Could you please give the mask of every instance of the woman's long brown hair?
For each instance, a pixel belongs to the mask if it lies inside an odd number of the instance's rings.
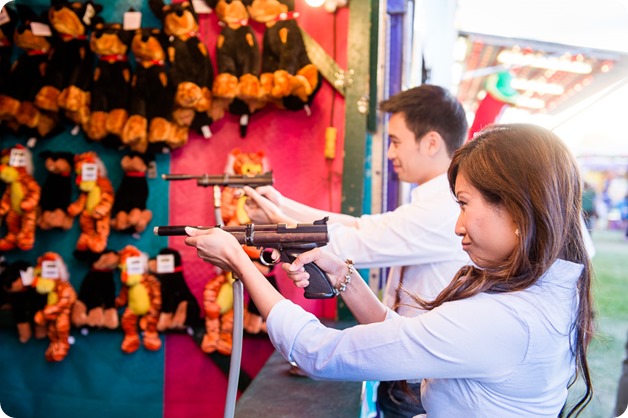
[[[558,258],[584,265],[578,284],[579,303],[577,317],[573,325],[576,329],[575,345],[572,349],[576,359],[576,374],[569,383],[569,388],[581,375],[587,388],[585,394],[568,412],[567,417],[579,415],[592,398],[592,388],[586,354],[594,329],[594,312],[590,289],[591,281],[591,264],[585,247],[581,226],[581,181],[577,162],[562,141],[550,131],[537,126],[525,124],[495,125],[484,130],[455,153],[448,172],[448,180],[453,194],[458,174],[464,173],[465,179],[480,192],[485,200],[508,211],[520,232],[519,247],[504,261],[482,263],[482,269],[472,266],[465,266],[432,302],[413,296],[413,300],[424,309],[430,310],[449,301],[464,299],[483,292],[496,293],[521,291],[532,286]]]

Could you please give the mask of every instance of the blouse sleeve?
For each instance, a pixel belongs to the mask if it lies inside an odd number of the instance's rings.
[[[268,319],[269,336],[274,346],[290,361],[296,362],[300,368],[314,378],[329,380],[361,381],[366,380],[411,380],[425,378],[454,378],[498,379],[507,377],[511,371],[525,359],[529,338],[528,326],[508,305],[493,297],[484,294],[464,300],[447,303],[434,310],[413,318],[389,314],[384,322],[356,326],[343,330],[330,329],[322,325],[316,317],[289,301],[282,301],[273,308]]]

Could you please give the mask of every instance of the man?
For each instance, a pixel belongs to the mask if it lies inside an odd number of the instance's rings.
[[[358,217],[332,213],[312,208],[285,197],[270,186],[244,189],[249,198],[246,207],[252,221],[258,223],[286,223],[290,224],[311,222],[328,215],[330,243],[325,249],[341,257],[350,259],[360,268],[391,267],[383,302],[407,317],[422,313],[414,305],[408,293],[416,294],[427,300],[433,300],[451,280],[456,272],[469,261],[454,231],[459,209],[450,192],[446,174],[453,154],[465,141],[468,127],[464,110],[456,98],[444,89],[433,85],[423,85],[402,92],[380,103],[380,110],[390,114],[388,131],[390,142],[387,155],[401,181],[417,184],[411,194],[411,201],[390,212]],[[425,412],[420,403],[420,382],[409,383],[412,394],[407,394],[398,382],[380,382],[378,390],[378,406],[386,417],[411,417]]]

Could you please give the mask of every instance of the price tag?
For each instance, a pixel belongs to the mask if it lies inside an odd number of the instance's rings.
[[[192,0],[192,5],[196,14],[208,14],[212,13],[212,9],[210,8],[204,0]]]
[[[97,175],[98,171],[97,164],[93,163],[85,163],[82,165],[81,172],[81,181],[96,181],[97,179]]]
[[[31,286],[34,280],[34,271],[33,267],[28,267],[27,271],[20,270],[20,276],[23,286]]]
[[[41,268],[41,277],[45,279],[58,279],[60,275],[58,265],[56,261],[43,261]]]
[[[173,273],[175,270],[175,259],[174,254],[164,254],[162,255],[158,255],[156,260],[157,268],[157,273],[161,274],[168,273]]]
[[[26,165],[26,153],[24,149],[14,148],[10,150],[9,164],[10,166],[15,167],[25,167]]]
[[[48,37],[52,36],[52,32],[50,26],[46,24],[38,22],[31,22],[30,27],[33,34],[33,35],[41,37]]]
[[[96,11],[93,5],[87,2],[86,7],[85,14],[84,14],[82,19],[86,26],[91,26],[92,22],[92,18],[96,16]]]
[[[123,22],[123,30],[135,30],[141,27],[142,12],[137,11],[130,11],[124,13]]]
[[[139,275],[145,273],[144,266],[142,262],[142,258],[138,256],[128,257],[126,260],[126,270],[127,274],[134,275]]]

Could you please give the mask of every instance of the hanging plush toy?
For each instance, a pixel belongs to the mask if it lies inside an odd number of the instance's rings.
[[[7,234],[0,241],[0,251],[6,251],[16,248],[26,251],[33,248],[35,241],[35,236],[37,209],[40,198],[41,189],[33,177],[33,166],[30,152],[20,144],[12,148],[4,151],[2,161],[0,165],[0,180],[8,184],[0,202],[0,216],[4,217],[7,228]]]
[[[128,111],[130,98],[131,66],[128,60],[128,52],[133,32],[124,30],[121,23],[97,23],[90,35],[90,48],[97,58],[97,62],[93,77],[93,85],[91,95],[91,111],[89,119],[84,128],[87,137],[92,140],[101,142],[106,146],[118,148],[122,145],[121,138],[122,130],[128,118]]]
[[[189,328],[195,329],[202,326],[202,322],[200,306],[197,300],[189,288],[183,274],[183,268],[180,253],[172,248],[162,248],[156,258],[149,260],[149,271],[157,277],[161,285],[162,303],[161,310],[157,327],[157,331],[178,330]]]
[[[45,358],[49,361],[62,361],[68,353],[70,346],[69,340],[70,332],[70,313],[76,298],[76,294],[70,282],[66,265],[60,255],[54,252],[47,252],[38,258],[35,270],[35,279],[34,286],[38,292],[47,296],[47,305],[35,314],[34,320],[37,325],[46,326],[50,344],[45,353]]]
[[[133,150],[141,152],[146,151],[153,154],[166,152],[184,145],[188,138],[188,127],[179,125],[173,121],[174,99],[174,88],[166,68],[166,52],[167,38],[159,28],[143,28],[136,30],[130,47],[136,60],[136,66],[131,85],[130,116],[123,130],[122,137],[122,142]]]
[[[277,106],[290,110],[297,110],[304,109],[309,112],[309,106],[320,86],[320,78],[318,70],[311,62],[308,56],[300,29],[296,21],[299,14],[294,11],[294,0],[254,0],[248,8],[249,14],[253,20],[263,23],[266,27],[263,40],[261,81],[262,87],[269,97]]]
[[[68,207],[68,214],[75,217],[80,215],[79,219],[80,233],[76,245],[77,254],[80,258],[80,252],[88,252],[99,253],[105,250],[110,232],[110,219],[111,211],[114,201],[114,195],[113,188],[107,176],[106,168],[96,153],[90,151],[75,156],[74,166],[76,175],[76,182],[80,191],[79,198]]]
[[[152,211],[147,208],[147,202],[149,191],[146,175],[151,158],[149,156],[131,152],[121,158],[121,166],[124,173],[121,183],[116,191],[114,204],[112,210],[111,227],[119,232],[138,233],[143,232],[152,218]]]
[[[79,328],[89,326],[89,327],[114,329],[118,327],[119,323],[118,312],[115,306],[115,291],[114,272],[118,265],[119,259],[118,253],[113,250],[106,249],[103,253],[95,255],[96,259],[91,265],[90,269],[85,276],[80,286],[78,298],[73,306],[71,318],[74,326]]]
[[[45,151],[39,154],[45,160],[44,164],[48,174],[43,184],[42,189],[40,203],[40,211],[37,223],[38,227],[43,230],[58,229],[68,230],[72,227],[74,219],[67,211],[71,203],[72,195],[72,173],[74,154],[68,152],[56,151]]]
[[[472,139],[473,135],[488,125],[498,122],[501,115],[506,108],[515,104],[519,94],[511,85],[512,76],[507,70],[491,75],[487,78],[485,86],[486,95],[480,102],[476,111],[472,125],[469,130],[468,139]]]
[[[82,126],[88,121],[90,108],[89,99],[92,83],[94,55],[89,46],[88,32],[96,22],[96,17],[102,10],[102,6],[89,0],[85,2],[62,0],[51,0],[48,16],[53,33],[52,44],[52,51],[48,64],[45,84],[38,94],[35,103],[40,108],[55,112],[61,109],[65,111],[65,115],[77,125]]]
[[[116,306],[121,307],[126,306],[121,318],[121,326],[124,333],[124,337],[121,348],[124,353],[134,353],[140,346],[140,336],[138,332],[138,326],[141,320],[143,327],[142,343],[146,349],[154,351],[161,349],[162,342],[156,328],[161,307],[161,293],[159,281],[153,276],[147,273],[147,257],[132,245],[128,245],[119,252],[119,265],[123,286],[116,300]]]
[[[46,330],[43,326],[34,324],[34,317],[36,312],[44,308],[46,304],[46,296],[38,293],[32,285],[33,279],[33,267],[27,262],[22,260],[18,260],[7,265],[0,275],[0,280],[2,287],[7,293],[7,299],[12,315],[13,320],[17,326],[18,338],[21,343],[26,343],[34,333],[35,337],[39,339],[46,337]]]
[[[7,85],[8,76],[11,66],[13,51],[13,34],[18,22],[17,14],[14,8],[5,3],[5,4],[0,10],[0,93],[4,91],[5,86]]]
[[[3,81],[5,85],[4,89],[0,91],[0,118],[15,132],[29,136],[29,146],[34,146],[39,139],[55,134],[58,124],[58,113],[40,109],[35,104],[35,97],[44,83],[48,59],[51,49],[49,37],[34,33],[30,26],[36,24],[47,25],[47,18],[43,16],[38,16],[27,6],[17,5],[21,20],[13,37],[16,47],[22,52],[13,64],[10,72]]]
[[[232,286],[234,280],[230,271],[217,276],[206,283],[203,294],[203,304],[205,316],[205,332],[201,344],[201,350],[208,354],[217,351],[222,354],[226,355],[230,355],[232,351],[233,341],[232,337],[233,325],[233,293]]]
[[[244,153],[240,149],[236,148],[229,153],[227,163],[225,169],[225,174],[248,175],[257,175],[269,172],[269,163],[264,151]],[[221,214],[224,225],[243,225],[251,222],[244,208],[246,197],[243,193],[241,188],[224,187],[221,196]]]
[[[260,61],[260,50],[254,32],[249,25],[249,18],[246,6],[251,4],[251,0],[241,1],[212,0],[207,2],[214,9],[222,27],[216,43],[216,60],[218,72],[214,80],[212,91],[213,100],[212,105],[212,115],[215,120],[221,118],[226,108],[231,113],[240,116],[240,136],[245,137],[250,115],[265,105],[259,79]]]
[[[198,35],[199,25],[198,18],[191,1],[187,1],[165,5],[163,0],[149,0],[149,4],[154,14],[162,21],[164,34],[168,36],[167,59],[170,66],[169,71],[170,79],[173,83],[175,90],[175,103],[174,118],[178,125],[191,127],[207,138],[212,135],[209,129],[212,121],[208,113],[211,105],[211,92],[213,81],[213,69],[209,54],[205,45]]]

